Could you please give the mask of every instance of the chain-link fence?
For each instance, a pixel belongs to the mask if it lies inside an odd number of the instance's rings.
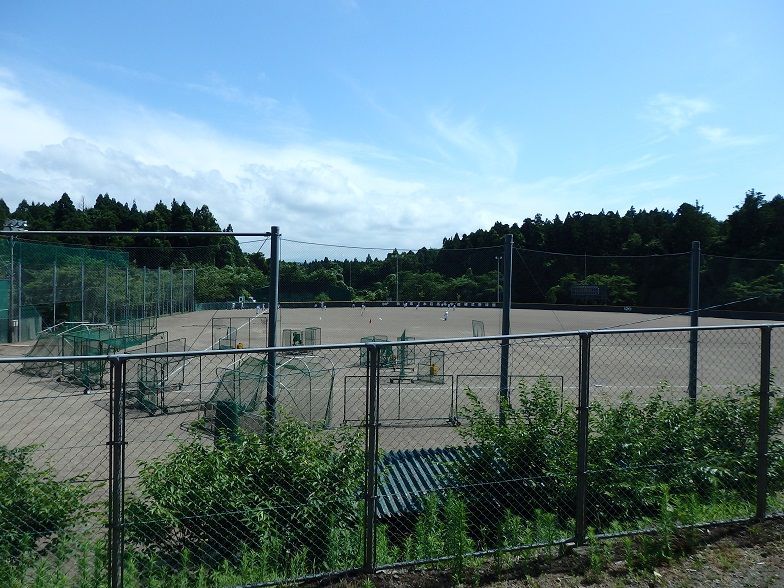
[[[373,571],[414,562],[449,561],[454,570],[467,555],[527,548],[548,551],[568,542],[584,543],[588,537],[757,518],[784,511],[784,410],[780,374],[784,364],[784,328],[777,326],[702,327],[698,330],[697,397],[690,396],[690,329],[591,331],[432,340],[402,337],[356,343],[262,349],[220,348],[190,351],[183,340],[148,341],[125,354],[0,359],[0,509],[0,583],[21,585],[232,586],[284,581],[353,570]],[[106,374],[93,388],[64,375],[99,363]]]
[[[195,310],[197,274],[191,263],[199,261],[200,248],[189,248],[181,251],[129,246],[122,248],[91,247],[13,239],[0,239],[0,307],[0,330],[8,342],[33,340],[42,332],[67,323],[115,324],[134,319],[163,316]],[[145,263],[157,264],[148,267]]]

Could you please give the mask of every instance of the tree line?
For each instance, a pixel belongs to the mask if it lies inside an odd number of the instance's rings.
[[[682,203],[675,212],[656,208],[652,210],[604,211],[594,214],[577,211],[545,220],[540,214],[511,225],[497,222],[490,228],[444,238],[440,249],[392,250],[375,257],[280,262],[281,301],[343,300],[434,300],[495,301],[500,294],[499,277],[503,274],[502,245],[506,234],[511,234],[514,242],[512,291],[514,302],[571,303],[571,286],[578,284],[602,285],[608,303],[620,305],[685,307],[688,296],[689,253],[692,241],[699,241],[703,255],[701,265],[702,305],[725,305],[734,309],[780,310],[784,287],[784,199],[780,194],[770,199],[752,188],[725,219],[716,219],[699,204]],[[202,231],[221,233],[220,238],[96,236],[50,236],[44,240],[71,244],[116,247],[127,251],[131,262],[141,267],[197,267],[197,300],[234,300],[240,294],[266,300],[268,261],[261,252],[243,252],[229,225],[222,228],[206,205],[192,209],[186,202],[159,203],[146,212],[101,193],[92,206],[78,206],[65,194],[52,204],[21,201],[13,212],[0,198],[0,222],[10,218],[27,221],[29,230]]]

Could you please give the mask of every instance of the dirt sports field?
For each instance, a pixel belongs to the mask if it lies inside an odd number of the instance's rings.
[[[413,351],[395,345],[384,357],[380,391],[381,447],[385,449],[440,447],[461,443],[456,425],[466,401],[465,389],[470,386],[488,406],[498,407],[500,348],[498,342],[472,339],[472,321],[482,321],[487,336],[499,334],[501,311],[489,308],[452,308],[444,321],[445,307],[392,307],[358,308],[326,308],[282,309],[279,324],[281,332],[319,327],[322,344],[354,343],[367,336],[385,337],[392,342],[403,334],[418,341],[447,338],[466,338],[466,342],[415,344]],[[38,444],[37,459],[52,466],[60,476],[83,475],[90,479],[104,480],[108,472],[108,369],[97,385],[87,389],[68,376],[71,365],[60,366],[49,373],[23,367],[9,356],[24,356],[32,345],[2,345],[0,351],[6,362],[0,365],[0,445],[14,447]],[[140,461],[167,454],[179,440],[187,437],[194,421],[205,416],[204,406],[233,385],[227,374],[248,356],[237,349],[222,354],[154,362],[134,359],[127,364],[126,465],[128,476],[135,476]],[[591,345],[591,401],[612,402],[625,392],[644,397],[668,383],[663,393],[677,398],[687,394],[689,333],[608,334],[594,334]],[[335,426],[359,424],[365,414],[365,368],[359,347],[281,355],[279,405],[282,413]],[[160,318],[156,329],[163,333],[153,341],[172,340],[171,350],[201,351],[218,345],[229,323],[238,331],[230,344],[261,348],[266,342],[267,317],[251,309],[227,311],[201,311]],[[756,329],[701,333],[700,338],[699,373],[700,393],[708,394],[735,385],[757,384],[759,377],[759,333]],[[565,409],[576,404],[579,360],[578,336],[523,339],[510,345],[510,374],[513,388],[543,376],[561,391]],[[518,310],[512,311],[512,333],[545,333],[619,326],[642,327],[687,326],[687,318],[628,313]],[[137,405],[134,394],[150,370],[165,370],[165,383],[153,411]],[[265,385],[256,378],[242,423],[251,427],[263,404]],[[777,375],[784,369],[784,329],[774,330],[772,368]],[[743,324],[739,321],[701,319],[701,325]],[[241,393],[249,394],[246,380]]]

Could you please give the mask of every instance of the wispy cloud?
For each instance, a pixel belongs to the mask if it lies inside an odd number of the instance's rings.
[[[462,156],[470,158],[481,169],[487,172],[509,175],[514,172],[517,164],[517,146],[507,133],[500,128],[487,126],[472,116],[465,117],[461,119],[454,119],[449,110],[431,111],[428,118],[430,124],[440,139],[453,149],[461,152]]]
[[[123,65],[101,61],[95,61],[91,64],[96,68],[114,74],[120,77],[143,82],[160,83],[167,83],[167,80],[160,75],[127,67]]]
[[[767,139],[761,136],[743,136],[732,134],[729,129],[721,127],[703,126],[697,127],[697,132],[711,144],[718,147],[738,147],[758,145]]]
[[[664,93],[660,93],[651,99],[647,106],[646,116],[663,130],[671,134],[675,134],[692,124],[694,119],[698,116],[711,111],[713,107],[709,101],[701,98],[691,98]]]
[[[246,91],[237,86],[228,83],[215,72],[211,72],[203,83],[190,83],[186,84],[187,88],[213,96],[230,103],[245,105],[262,112],[267,112],[279,106],[279,102],[274,98]]]

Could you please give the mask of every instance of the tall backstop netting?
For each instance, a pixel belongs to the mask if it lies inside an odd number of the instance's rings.
[[[190,267],[140,267],[132,261],[125,250],[25,241],[16,239],[0,239],[0,337],[7,341],[33,340],[40,332],[64,322],[113,323],[195,310],[195,271]]]

